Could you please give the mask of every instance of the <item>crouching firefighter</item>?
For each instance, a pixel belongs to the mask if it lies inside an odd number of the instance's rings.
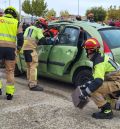
[[[42,43],[42,44],[45,43],[46,43],[45,37],[44,37],[42,29],[40,29],[40,23],[37,19],[35,23],[34,24],[34,25],[31,26],[26,29],[24,33],[24,40],[23,51],[25,59],[27,66],[27,78],[29,82],[28,81],[28,85],[30,89],[30,90],[35,91],[43,91],[43,88],[39,85],[37,83],[37,73],[38,59],[38,55],[36,49],[36,47]]]
[[[15,8],[11,6],[4,10],[4,16],[0,17],[0,62],[4,62],[5,66],[6,74],[6,90],[7,100],[12,100],[15,91],[14,82],[14,77],[15,61],[15,52],[17,47],[20,51],[21,46],[22,48],[23,42],[23,38],[22,27],[18,25],[17,14],[17,12]],[[1,92],[2,86],[2,82],[0,79],[0,94],[2,94],[2,90]],[[18,47],[16,44],[17,41]]]
[[[82,108],[86,105],[88,101],[88,97],[89,97],[93,100],[100,110],[101,111],[92,114],[92,117],[98,119],[109,119],[113,118],[113,114],[111,104],[112,101],[107,101],[111,99],[116,100],[119,98],[120,94],[120,65],[113,60],[108,56],[103,53],[100,52],[100,45],[98,41],[94,38],[90,38],[84,43],[84,47],[86,50],[88,58],[93,62],[93,77],[94,79],[88,83],[85,83],[84,87],[80,88],[80,87],[77,88],[75,92],[73,92],[72,96],[75,106],[80,106],[78,107]],[[118,109],[119,111],[120,109],[120,103],[117,103],[113,105]],[[77,92],[77,98],[79,93],[79,103],[76,99],[75,101],[75,96]],[[116,102],[115,100],[114,102]],[[107,98],[109,99],[106,99]]]

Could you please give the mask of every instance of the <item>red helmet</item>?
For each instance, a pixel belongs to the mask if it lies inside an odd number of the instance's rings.
[[[47,20],[41,17],[38,19],[38,20],[43,27],[46,28],[48,27],[48,23]]]
[[[89,40],[88,38],[84,44],[84,48],[88,50],[90,49],[91,50],[95,50],[100,48],[100,44],[97,39],[93,38],[89,38]]]

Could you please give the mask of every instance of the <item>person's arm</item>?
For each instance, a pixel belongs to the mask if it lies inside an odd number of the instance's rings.
[[[37,37],[39,40],[38,41],[38,45],[44,44],[48,43],[47,42],[43,34],[43,33],[42,29],[38,29],[38,32]]]
[[[95,79],[83,90],[82,91],[85,96],[90,96],[90,94],[97,90],[103,83],[103,80],[101,78],[97,78]]]
[[[46,38],[44,37],[43,36],[40,40],[39,38],[38,45],[47,44]]]
[[[24,40],[23,36],[23,32],[22,25],[20,25],[18,26],[17,39],[17,48],[20,52],[21,47],[22,48]]]
[[[83,91],[83,94],[86,96],[88,96],[95,91],[101,86],[102,86],[104,80],[105,72],[105,67],[104,62],[102,63],[97,64],[94,68],[94,75],[93,73],[94,80],[88,85],[86,87]]]

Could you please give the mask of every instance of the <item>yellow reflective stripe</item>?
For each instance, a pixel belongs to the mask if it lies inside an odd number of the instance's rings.
[[[29,40],[36,41],[36,39],[31,37],[24,37],[24,40]]]
[[[4,37],[11,38],[15,40],[16,40],[16,36],[13,36],[9,34],[4,34],[0,33],[0,36]]]
[[[37,80],[37,67],[35,70],[35,80]]]
[[[28,41],[26,40],[24,40],[24,45],[28,44]]]
[[[15,89],[14,85],[7,85],[6,88],[6,94],[10,94],[13,95],[15,91]]]
[[[1,79],[0,82],[0,89],[1,89],[3,85]]]
[[[97,43],[92,39],[88,39],[87,42],[91,41],[92,42],[95,44]]]
[[[104,113],[106,113],[106,114],[111,112],[111,110],[105,110]]]

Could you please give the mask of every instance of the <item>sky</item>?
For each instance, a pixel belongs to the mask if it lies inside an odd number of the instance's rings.
[[[57,12],[57,16],[59,16],[60,11],[62,11],[66,10],[71,14],[84,16],[86,11],[87,10],[91,8],[92,7],[97,7],[101,6],[106,9],[110,7],[112,5],[114,6],[115,4],[118,8],[120,5],[120,0],[45,0],[45,2],[46,2],[48,6],[47,7],[48,9],[52,9],[52,8]],[[10,5],[16,7],[19,12],[19,0],[0,0],[0,8],[4,8],[3,9]],[[21,4],[23,1],[25,0],[21,0]],[[23,11],[22,14],[24,14]]]

